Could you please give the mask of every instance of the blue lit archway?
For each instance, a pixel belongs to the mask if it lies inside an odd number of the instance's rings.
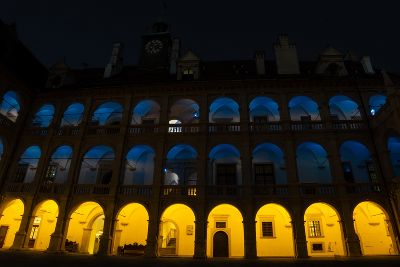
[[[374,95],[369,98],[369,102],[370,114],[373,116],[384,106],[387,100],[387,96],[383,95]]]
[[[49,127],[52,121],[54,116],[55,110],[54,106],[51,104],[46,104],[42,106],[35,115],[33,122],[32,121],[33,126],[40,127],[44,128]]]
[[[211,180],[210,183],[216,185],[241,185],[242,181],[242,173],[241,164],[240,153],[238,149],[232,145],[228,144],[219,144],[211,149],[209,156],[210,161],[209,172],[210,170],[209,176]]]
[[[18,165],[15,177],[15,182],[28,183],[32,182],[34,180],[38,165],[41,154],[41,150],[39,146],[29,146],[24,152],[21,156]]]
[[[164,185],[196,185],[197,181],[197,170],[196,166],[197,152],[192,146],[184,144],[179,144],[171,148],[167,154],[166,168],[164,170],[165,174],[164,179]]]
[[[229,123],[240,122],[240,119],[239,106],[236,101],[230,98],[226,97],[220,97],[213,101],[209,109],[209,122],[214,123]]]
[[[194,101],[190,99],[181,99],[177,101],[171,106],[171,107],[169,115],[169,120],[175,120],[179,121],[184,124],[189,123],[198,123],[200,114],[199,105]]]
[[[296,155],[298,176],[301,183],[331,183],[332,181],[329,161],[328,156],[326,151],[320,144],[312,142],[304,142],[297,147]]]
[[[91,125],[105,126],[106,125],[119,125],[122,119],[123,108],[122,105],[116,102],[106,102],[97,107],[97,108],[94,112],[92,118]]]
[[[52,183],[63,183],[67,181],[71,162],[72,155],[73,149],[69,146],[61,146],[56,149],[51,157],[49,164],[48,164],[45,176],[45,182]]]
[[[1,101],[0,108],[0,113],[7,117],[9,119],[14,122],[17,120],[19,114],[20,108],[20,102],[16,92],[12,91],[7,91],[3,96],[2,103]]]
[[[290,113],[290,117],[292,121],[311,121],[309,120],[316,121],[321,120],[319,112],[319,108],[317,103],[309,97],[307,96],[298,96],[294,97],[290,100],[288,105]]]
[[[280,120],[279,107],[278,103],[274,100],[268,97],[261,96],[255,98],[251,101],[249,105],[249,109],[250,121],[253,122],[269,122],[278,121]]]
[[[395,177],[399,177],[400,175],[400,137],[398,136],[390,136],[387,143],[387,147],[389,152],[390,158],[393,174]]]
[[[126,160],[124,176],[123,185],[150,185],[153,183],[154,165],[155,152],[152,148],[146,145],[137,145],[130,149],[126,156]]]
[[[61,122],[61,127],[66,126],[77,126],[81,123],[83,115],[84,109],[84,105],[80,103],[74,103],[70,105],[69,105],[65,111]]]
[[[376,172],[375,167],[372,161],[371,155],[367,147],[359,142],[355,141],[345,141],[340,147],[340,153],[344,175],[347,182],[376,182]]]
[[[257,146],[253,151],[252,155],[253,159],[253,173],[256,185],[286,184],[287,180],[285,166],[284,154],[280,148],[274,144],[270,143],[262,143]]]
[[[133,125],[137,125],[142,124],[146,125],[150,124],[150,125],[159,123],[160,111],[160,107],[158,103],[152,100],[141,100],[135,107],[133,111],[131,124]]]
[[[83,159],[80,171],[78,183],[81,184],[108,184],[111,180],[113,171],[112,170],[114,160],[115,156],[113,149],[111,147],[100,145],[92,148],[86,153]]]
[[[345,120],[357,120],[361,119],[361,116],[359,108],[357,103],[350,98],[346,96],[342,95],[338,95],[331,98],[330,97],[329,104],[330,114],[336,118],[334,119]]]

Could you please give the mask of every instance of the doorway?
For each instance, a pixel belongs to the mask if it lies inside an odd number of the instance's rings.
[[[219,231],[215,233],[213,237],[213,257],[229,257],[229,251],[228,236],[225,232],[221,231]]]

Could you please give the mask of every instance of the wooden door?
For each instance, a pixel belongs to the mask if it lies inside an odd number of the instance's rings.
[[[213,257],[229,257],[229,249],[228,236],[225,232],[221,231],[219,231],[215,233],[213,237]]]

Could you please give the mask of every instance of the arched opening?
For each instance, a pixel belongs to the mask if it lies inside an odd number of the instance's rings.
[[[69,105],[65,111],[61,122],[61,127],[76,126],[77,126],[81,123],[83,115],[84,109],[84,105],[80,103],[74,103],[70,105]]]
[[[44,250],[48,248],[50,241],[51,235],[54,231],[56,226],[59,210],[56,202],[52,200],[47,200],[39,204],[38,204],[33,213],[33,218],[30,226],[29,237],[28,241],[27,246],[36,250]]]
[[[212,148],[209,154],[209,160],[210,158],[209,167],[209,176],[212,180],[208,184],[215,185],[227,186],[234,185],[241,185],[242,182],[240,153],[237,148],[229,144],[221,144]]]
[[[197,181],[197,170],[196,166],[197,162],[197,152],[192,146],[184,144],[179,144],[171,148],[167,154],[166,166],[164,172],[165,170],[164,183],[166,185],[196,185]]]
[[[18,183],[29,183],[33,181],[34,180],[38,165],[40,156],[41,156],[41,150],[39,146],[29,146],[24,152],[21,156],[19,161],[15,175],[14,181]]]
[[[169,116],[169,120],[175,120],[179,121],[183,124],[199,123],[199,119],[200,113],[199,109],[199,105],[194,101],[190,99],[181,99],[177,101],[171,106]]]
[[[158,103],[152,100],[141,100],[135,107],[133,111],[131,124],[134,125],[152,125],[159,124],[160,112],[160,107]]]
[[[80,205],[71,213],[66,237],[65,246],[66,251],[71,252],[78,252],[83,253],[96,254],[98,250],[99,246],[100,238],[103,233],[104,220],[105,216],[102,207],[98,203],[94,202],[85,202]]]
[[[55,113],[55,109],[53,105],[51,104],[45,104],[39,109],[35,115],[34,120],[33,118],[32,126],[44,128],[49,127],[53,119],[54,113]]]
[[[255,218],[256,222],[256,232],[257,252],[257,256],[262,257],[295,257],[294,246],[294,242],[292,224],[290,215],[286,209],[280,205],[271,203],[263,206],[258,211]]]
[[[327,153],[323,147],[320,144],[312,142],[304,142],[297,147],[296,154],[298,176],[301,183],[331,183],[332,181],[331,175],[330,166]]]
[[[320,117],[318,104],[308,96],[297,96],[292,98],[289,102],[288,107],[289,107],[290,117],[292,121],[300,121],[305,123],[311,121],[320,121],[321,119]]]
[[[212,209],[208,216],[207,237],[207,257],[244,257],[244,237],[243,218],[241,212],[235,207],[229,204],[221,204]],[[218,232],[224,232],[228,238],[228,248],[226,248],[226,244],[224,241],[223,234]],[[226,255],[226,250],[228,250],[228,255]],[[219,250],[214,250],[214,247]],[[215,237],[216,233],[218,237]]]
[[[358,105],[355,101],[348,97],[343,95],[338,95],[331,98],[330,98],[329,102],[330,118],[333,120],[361,120],[361,116],[360,111]]]
[[[122,105],[116,102],[106,102],[97,107],[98,108],[94,111],[90,124],[92,126],[99,126],[114,125],[118,125],[120,124],[122,119],[123,109]]]
[[[89,150],[85,155],[82,162],[78,182],[80,184],[108,184],[111,180],[113,172],[113,165],[115,158],[114,150],[110,147],[101,145],[100,146],[96,146]]]
[[[240,122],[240,119],[239,106],[237,102],[230,98],[226,97],[221,97],[216,99],[215,99],[210,106],[209,111],[209,122],[212,123],[233,123]]]
[[[255,123],[258,124],[264,124],[270,122],[276,122],[280,120],[279,107],[278,103],[274,100],[268,97],[260,96],[255,98],[251,101],[249,105],[249,109],[250,121]]]
[[[369,98],[369,101],[370,115],[375,116],[380,109],[384,106],[387,100],[387,96],[378,94],[379,95],[374,95]]]
[[[18,231],[20,227],[21,220],[24,213],[24,203],[19,199],[15,199],[2,204],[0,211],[0,248],[10,248],[14,241],[15,235]]]
[[[56,183],[60,184],[66,182],[68,178],[68,175],[71,162],[72,154],[72,148],[69,146],[59,146],[53,154],[47,167],[44,178],[44,183],[50,184],[52,183]]]
[[[393,174],[395,177],[399,177],[400,175],[400,137],[396,136],[391,136],[390,138],[389,136],[388,142],[387,144],[391,162]]]
[[[160,219],[160,225],[158,243],[158,251],[160,256],[194,256],[195,228],[195,215],[191,208],[183,204],[174,204],[165,209]]]
[[[113,252],[114,254],[123,255],[143,255],[145,248],[147,244],[148,222],[149,218],[148,212],[144,206],[138,203],[130,203],[122,208],[118,214],[114,233]]]
[[[10,120],[14,122],[17,120],[19,114],[20,108],[20,102],[16,92],[12,91],[7,91],[3,96],[2,101],[0,104],[0,113],[6,117]]]
[[[269,143],[262,143],[257,146],[252,152],[253,174],[255,183],[257,190],[266,190],[272,193],[276,184],[286,184],[287,182],[284,155],[281,149],[277,146],[273,144]]]
[[[310,257],[331,256],[345,256],[345,251],[342,228],[340,222],[340,218],[336,210],[326,203],[314,203],[307,208],[304,215],[308,254]]]
[[[394,255],[398,254],[394,241],[395,239],[390,219],[385,210],[379,204],[369,201],[358,203],[353,212],[353,217],[355,230],[359,238],[363,256],[364,255]]]
[[[352,183],[356,182],[365,183],[371,182],[376,184],[378,181],[378,175],[370,153],[366,146],[356,141],[345,141],[340,147],[340,154],[342,163],[342,167],[344,175],[346,182]]]
[[[153,183],[154,163],[155,154],[154,150],[150,147],[146,145],[137,145],[130,149],[126,156],[126,160],[124,177],[123,184],[126,185],[150,185]]]

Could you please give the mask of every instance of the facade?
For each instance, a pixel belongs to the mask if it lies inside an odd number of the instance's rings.
[[[47,72],[22,45],[14,54],[24,56],[19,63],[30,62],[33,73],[12,67],[16,61],[7,53],[9,61],[2,57],[0,83],[0,176],[1,180],[0,219],[0,247],[4,249],[30,249],[57,252],[64,251],[95,254],[143,254],[147,257],[174,256],[202,258],[211,257],[300,257],[382,255],[396,255],[399,251],[400,100],[399,87],[400,76],[375,69],[367,56],[360,60],[351,54],[343,55],[332,47],[326,48],[315,62],[298,61],[296,47],[284,36],[280,36],[273,48],[276,60],[265,60],[263,52],[257,52],[253,60],[215,62],[203,61],[190,50],[181,56],[179,39],[172,39],[167,23],[157,22],[145,36],[138,66],[123,66],[123,44],[114,43],[110,63],[104,68],[72,69],[64,62],[57,63]],[[1,28],[13,48],[18,41],[6,24]]]

